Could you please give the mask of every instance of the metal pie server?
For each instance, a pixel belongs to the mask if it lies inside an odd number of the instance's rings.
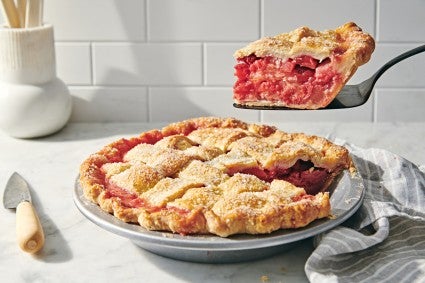
[[[44,246],[44,233],[37,213],[31,203],[31,198],[28,183],[24,180],[22,176],[15,172],[11,176],[6,185],[3,197],[3,203],[5,208],[16,208],[16,227],[17,241],[20,248],[24,251],[30,253],[36,253]]]

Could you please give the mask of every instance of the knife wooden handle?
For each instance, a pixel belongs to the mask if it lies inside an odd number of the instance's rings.
[[[16,226],[17,240],[20,248],[24,251],[30,253],[35,253],[43,247],[44,243],[44,233],[38,216],[34,208],[30,202],[24,201],[19,204],[16,209]]]

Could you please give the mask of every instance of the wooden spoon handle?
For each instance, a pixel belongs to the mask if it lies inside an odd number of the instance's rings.
[[[21,27],[24,28],[25,26],[26,10],[27,4],[27,0],[17,0],[16,4],[19,17]]]
[[[27,3],[26,17],[25,22],[25,26],[26,28],[37,27],[42,25],[42,15],[43,9],[42,4],[43,4],[42,0],[28,0]]]
[[[17,9],[13,0],[1,0],[5,15],[8,22],[10,28],[19,28],[21,27],[18,13]]]
[[[30,202],[25,201],[20,203],[17,207],[16,212],[16,227],[17,239],[19,247],[24,251],[30,253],[35,253],[43,247],[44,243],[44,233],[38,216],[34,208]]]

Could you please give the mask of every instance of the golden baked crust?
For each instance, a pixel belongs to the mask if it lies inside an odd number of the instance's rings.
[[[325,191],[336,175],[351,165],[348,150],[321,137],[286,133],[270,126],[249,124],[233,118],[202,117],[171,124],[160,130],[152,130],[130,139],[122,139],[108,145],[85,160],[80,167],[80,183],[87,198],[125,222],[138,223],[146,229],[170,231],[183,234],[210,233],[225,237],[238,233],[261,234],[284,228],[295,228],[302,227],[319,218],[327,217],[330,212],[329,194]],[[294,185],[284,179],[291,174],[291,169],[308,163],[310,167],[294,173],[292,177],[304,174],[316,178],[315,172],[324,177],[320,186],[320,190],[308,195],[305,189]]]
[[[333,30],[317,31],[311,29],[307,27],[300,27],[290,32],[260,39],[235,52],[234,57],[238,59],[250,56],[255,56],[259,58],[270,57],[279,58],[284,62],[289,59],[299,58],[305,56],[309,56],[315,59],[320,63],[330,59],[332,66],[332,70],[342,75],[340,79],[338,77],[338,87],[329,88],[331,92],[326,94],[327,98],[323,101],[313,101],[297,103],[274,99],[242,99],[235,95],[234,98],[235,102],[242,105],[261,106],[283,106],[292,108],[307,109],[315,109],[325,107],[334,99],[341,89],[352,76],[358,67],[368,62],[375,47],[375,42],[373,38],[354,23],[349,22]]]
[[[352,58],[356,63],[359,66],[369,61],[371,55],[374,49],[374,39],[368,34],[363,32],[362,29],[352,22],[348,22],[334,30],[317,31],[313,30],[308,27],[300,27],[288,33],[284,33],[271,37],[265,37],[249,44],[245,47],[236,51],[233,57],[240,58],[254,54],[258,57],[272,56],[284,59],[297,57],[301,55],[309,55],[317,59],[322,60],[331,56],[334,51],[341,48],[346,50],[345,56]]]

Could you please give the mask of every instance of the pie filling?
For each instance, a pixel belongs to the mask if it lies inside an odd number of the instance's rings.
[[[284,180],[298,187],[304,188],[307,194],[314,195],[321,191],[330,176],[330,174],[326,169],[322,168],[314,167],[313,163],[309,161],[298,160],[292,167],[288,168],[275,168],[272,170],[263,169],[259,167],[254,167],[232,172],[228,172],[229,175],[232,175],[236,173],[242,173],[247,174],[254,175],[260,179],[267,182],[271,182],[275,179]]]
[[[320,192],[331,175],[326,169],[315,167],[313,163],[309,161],[298,160],[291,168],[276,168],[272,170],[268,170],[257,167],[245,168],[241,170],[234,169],[226,173],[231,176],[238,173],[253,175],[266,182],[271,182],[275,179],[284,180],[298,187],[304,188],[306,192],[306,196],[310,195],[311,196]],[[122,188],[108,181],[106,185],[107,198],[116,197],[120,199],[122,205],[129,208],[143,208],[150,212],[154,212],[163,209],[162,207],[155,207],[150,205],[136,194],[131,192],[125,188]],[[187,213],[187,211],[179,211],[182,213],[180,214]]]
[[[300,105],[313,103],[315,104],[326,105],[332,98],[329,94],[342,83],[342,76],[334,67],[334,61],[337,61],[337,56],[333,56],[320,61],[310,56],[306,55],[301,56],[284,60],[279,58],[269,56],[263,57],[258,57],[254,55],[239,58],[235,68],[235,74],[237,78],[234,87],[234,99],[238,102],[254,102],[263,101],[280,102],[289,105]]]
[[[148,206],[147,205],[138,195],[118,186],[108,181],[109,182],[105,185],[106,189],[106,198],[110,198],[115,197],[119,198],[122,205],[129,208],[138,208],[142,207],[146,208]]]

